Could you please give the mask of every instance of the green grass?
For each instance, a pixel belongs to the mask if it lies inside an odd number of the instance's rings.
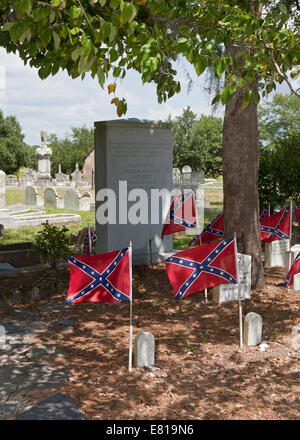
[[[6,205],[11,205],[19,203],[25,204],[25,190],[21,189],[6,189]]]

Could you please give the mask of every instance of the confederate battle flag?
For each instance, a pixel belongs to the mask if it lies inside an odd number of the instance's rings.
[[[93,243],[98,239],[98,235],[96,233],[93,228],[88,228],[84,243],[83,251],[83,255],[88,255],[92,254],[92,249],[90,249],[90,244],[93,249]]]
[[[131,247],[98,255],[92,255],[72,257],[68,258],[70,277],[69,289],[66,301],[67,303],[90,302],[117,302],[125,300],[131,300]]]
[[[291,285],[293,283],[294,275],[300,273],[300,252],[299,252],[294,260],[290,270],[287,275],[285,281],[284,286],[287,287]]]
[[[189,244],[189,247],[206,243],[208,243],[215,240],[224,238],[224,214],[223,212],[217,216],[210,224],[203,229],[203,231],[192,239]]]
[[[236,240],[232,238],[217,242],[189,249],[179,252],[168,258],[165,262],[168,276],[176,299],[179,299],[213,286],[223,284],[238,284],[238,264]]]
[[[264,219],[260,221],[261,241],[270,242],[277,240],[288,239],[290,238],[290,205],[284,209],[274,214],[269,216],[267,215]]]
[[[188,229],[193,229],[198,226],[195,205],[194,196],[193,192],[188,192],[190,193],[180,195],[175,198],[171,205],[166,222],[163,227],[161,237]]]

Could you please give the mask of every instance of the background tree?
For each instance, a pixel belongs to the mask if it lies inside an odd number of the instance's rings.
[[[108,92],[113,94],[112,102],[116,107],[119,117],[127,110],[126,100],[116,95],[116,80],[124,78],[128,69],[134,69],[141,74],[143,83],[154,82],[157,86],[158,101],[163,102],[180,91],[180,84],[176,79],[176,71],[172,63],[182,56],[194,66],[196,72],[199,76],[208,68],[212,68],[217,79],[225,75],[225,88],[214,97],[213,104],[219,100],[226,106],[223,130],[223,164],[225,237],[237,232],[239,251],[252,255],[252,288],[263,286],[263,278],[258,213],[258,139],[257,106],[261,94],[265,96],[276,88],[276,84],[285,81],[292,93],[300,98],[299,93],[293,89],[288,73],[295,66],[300,65],[300,36],[296,20],[300,8],[297,0],[293,2],[286,1],[293,15],[283,2],[247,0],[238,1],[208,0],[201,2],[177,0],[89,0],[83,3],[76,0],[53,0],[49,3],[30,0],[3,0],[0,4],[0,45],[11,51],[18,52],[24,62],[37,67],[41,79],[56,74],[60,68],[65,69],[72,78],[83,77],[86,72],[91,72],[92,77],[97,77],[102,88],[111,71],[115,80],[108,87]]]
[[[300,204],[300,100],[293,96],[287,95],[275,94],[272,100],[259,106],[259,110],[258,115],[259,119],[260,145],[259,189],[260,206],[266,206],[270,204],[271,209],[284,206],[287,199],[292,198],[297,205]]]
[[[173,121],[170,116],[167,121],[172,124],[173,138],[173,164],[181,169],[185,165],[190,165],[194,171],[199,170],[205,170],[207,176],[215,178],[219,176],[222,172],[222,160],[221,156],[222,144],[222,119],[212,116],[201,115],[198,119],[196,114],[191,111],[189,106],[183,110],[182,115],[175,117]]]
[[[24,136],[22,133],[20,124],[14,116],[10,116],[4,117],[3,113],[0,109],[0,169],[4,171],[7,174],[12,174],[16,172],[21,167],[27,165],[28,152],[27,147],[23,140]]]
[[[81,170],[84,164],[84,159],[87,153],[90,151],[94,144],[94,135],[93,128],[82,127],[72,127],[70,132],[66,134],[63,138],[59,138],[56,134],[50,134],[47,144],[52,149],[51,166],[51,173],[53,178],[58,171],[58,164],[61,164],[62,173],[71,174],[75,169],[76,162],[78,163]]]
[[[274,140],[287,137],[294,134],[300,133],[300,101],[296,96],[290,95],[275,94],[270,102],[268,101],[258,107],[259,133],[259,138],[263,145],[267,145],[272,146]]]

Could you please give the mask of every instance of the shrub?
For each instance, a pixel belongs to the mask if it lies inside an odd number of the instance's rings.
[[[59,227],[52,225],[50,225],[47,221],[43,226],[43,227],[36,235],[35,241],[37,250],[44,258],[50,265],[52,269],[56,268],[61,261],[65,260],[70,253],[71,237],[67,234],[68,230],[65,226]]]

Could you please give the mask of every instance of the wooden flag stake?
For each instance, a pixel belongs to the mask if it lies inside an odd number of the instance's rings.
[[[90,226],[88,223],[88,235],[89,241],[90,255],[92,255],[92,248],[91,237],[90,230]]]
[[[132,320],[132,243],[130,240],[129,247],[129,255],[130,263],[129,261],[130,271],[130,317],[129,346],[129,367],[128,365],[129,372],[131,372],[132,366],[132,337],[133,333]]]
[[[289,250],[291,248],[292,238],[292,199],[290,202],[290,246]]]
[[[207,287],[205,290],[205,303],[207,303],[208,302],[207,297]],[[202,246],[201,234],[199,238],[200,240],[200,246]]]
[[[238,284],[238,298],[239,316],[239,321],[240,339],[240,346],[242,349],[243,345],[243,337],[242,318],[242,306],[240,293],[239,274],[240,273],[237,273],[238,279],[237,278]],[[234,237],[236,242],[236,255],[237,253],[237,248],[236,233],[234,233]],[[237,258],[237,255],[236,256]]]

